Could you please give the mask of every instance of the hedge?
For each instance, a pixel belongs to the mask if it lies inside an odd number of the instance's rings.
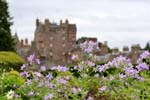
[[[4,70],[4,69],[8,71],[9,70],[13,69],[19,71],[20,70],[20,66],[24,63],[24,60],[15,53],[13,52],[7,52],[4,51],[0,52],[0,70]]]

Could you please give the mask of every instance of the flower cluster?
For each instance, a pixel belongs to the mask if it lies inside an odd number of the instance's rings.
[[[94,52],[92,51],[96,49],[99,50],[98,43],[91,41],[85,41],[85,42],[80,44],[80,48],[86,53],[89,53]]]
[[[69,66],[69,65],[64,66],[60,65],[49,67],[41,64],[40,60],[36,58],[35,54],[30,55],[27,59],[27,63],[22,65],[20,75],[12,73],[6,77],[6,72],[0,78],[0,93],[4,93],[0,96],[3,100],[7,99],[10,100],[29,100],[27,99],[36,100],[92,100],[150,100],[150,96],[149,90],[150,92],[149,84],[150,80],[149,75],[150,77],[150,69],[149,71],[150,63],[150,52],[146,51],[140,55],[136,65],[133,65],[130,59],[122,56],[117,57],[107,63],[101,65],[97,63],[96,55],[92,54],[93,50],[98,49],[97,43],[90,41],[86,41],[80,45],[82,50],[87,54],[84,59],[80,61],[78,55],[72,55],[73,65]],[[23,82],[19,80],[20,84],[17,84],[18,80],[17,78],[21,78],[24,80]],[[4,88],[6,83],[10,85],[6,88]]]

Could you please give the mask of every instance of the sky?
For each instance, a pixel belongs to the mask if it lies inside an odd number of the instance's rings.
[[[63,22],[66,19],[68,19],[70,23],[75,23],[77,26],[77,38],[79,38],[83,36],[90,37],[97,37],[100,42],[108,41],[108,46],[112,47],[110,48],[119,47],[120,49],[124,46],[129,46],[130,48],[132,44],[140,44],[142,48],[143,47],[145,46],[148,41],[150,41],[150,0],[7,0],[9,3],[9,10],[10,14],[13,18],[12,22],[14,22],[13,26],[11,28],[13,33],[17,32],[18,35],[20,39],[29,38],[30,41],[34,39],[35,23],[36,18],[39,18],[41,22],[44,22],[44,19],[47,18],[51,21],[49,22],[55,22],[59,24],[59,22],[62,18]]]

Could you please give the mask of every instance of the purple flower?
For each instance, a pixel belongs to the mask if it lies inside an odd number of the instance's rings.
[[[27,72],[25,70],[24,72],[20,72],[20,76],[24,76],[25,77]]]
[[[42,75],[42,74],[38,72],[34,72],[34,73],[37,77],[41,77]]]
[[[137,74],[132,77],[141,81],[145,81],[145,79]]]
[[[140,55],[140,56],[142,59],[146,58],[150,58],[150,52],[146,51],[145,52]]]
[[[50,89],[54,88],[54,84],[50,83],[49,86]]]
[[[114,77],[112,76],[111,75],[109,79],[110,81],[114,80]]]
[[[139,70],[137,71],[148,70],[149,70],[149,68],[146,63],[140,63],[140,64],[135,67]]]
[[[95,49],[99,49],[98,44],[96,42],[90,41],[85,41],[85,42],[80,44],[80,48],[86,53],[90,53],[91,52]]]
[[[78,90],[77,89],[73,87],[72,89],[72,93],[75,94],[77,94]]]
[[[85,52],[89,53],[93,51],[93,48],[91,47],[89,47],[85,49],[84,52]]]
[[[94,63],[90,61],[88,61],[88,66],[92,66],[90,67],[95,66],[95,63]]]
[[[54,97],[54,94],[52,93],[49,94],[44,97],[44,100],[48,100]]]
[[[123,79],[124,78],[126,78],[126,75],[122,74],[119,73],[119,77]]]
[[[125,68],[125,74],[128,76],[134,76],[140,72],[138,71],[132,67],[128,67],[130,68]]]
[[[70,76],[66,76],[65,78],[66,80],[70,80],[71,77]]]
[[[41,66],[41,71],[46,71],[46,66]]]
[[[45,84],[42,82],[40,82],[38,85],[39,89],[40,88]]]
[[[26,68],[26,65],[24,63],[21,67],[21,71],[22,70]]]
[[[71,58],[72,60],[76,60],[78,57],[78,55],[73,54]]]
[[[38,82],[39,80],[38,76],[37,78],[36,76],[33,80],[35,81],[33,82]]]
[[[82,71],[83,69],[82,65],[78,64],[77,67],[78,71]]]
[[[98,89],[101,91],[105,91],[107,88],[107,86],[102,86],[102,87]]]
[[[99,77],[99,76],[98,72],[96,75],[95,73],[95,77]]]
[[[59,89],[57,89],[57,92],[61,92],[61,90]]]
[[[48,75],[46,75],[46,77],[49,81],[53,78],[52,74],[48,73]]]
[[[40,64],[40,59],[35,59],[36,63],[39,64]]]
[[[98,71],[101,72],[105,72],[109,67],[109,65],[107,64],[103,65],[98,65]]]
[[[138,77],[139,80],[144,81],[146,80],[142,77]]]
[[[93,98],[89,96],[87,99],[83,99],[86,100],[95,100]]]
[[[31,80],[27,79],[27,85],[29,85],[33,82]]]
[[[69,82],[61,78],[60,78],[58,79],[57,80],[57,84],[67,84]]]
[[[134,99],[138,98],[136,97],[138,96],[133,96]]]
[[[33,96],[34,95],[34,91],[30,91],[27,95],[29,96]]]
[[[63,66],[60,66],[60,64],[57,68],[58,71],[66,72],[68,70],[67,67]]]
[[[27,58],[27,62],[28,60],[31,64],[32,63],[35,57],[35,55],[33,54],[31,55],[28,57]]]
[[[56,70],[57,68],[58,67],[54,66],[49,69],[53,70]]]

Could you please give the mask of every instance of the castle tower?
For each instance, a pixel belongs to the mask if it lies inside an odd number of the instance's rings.
[[[28,39],[26,37],[25,41],[25,45],[28,45]]]
[[[24,46],[24,42],[22,38],[21,40],[21,48],[25,47]]]
[[[76,39],[76,25],[74,24],[70,24],[68,20],[65,20],[65,23],[62,22],[62,20],[60,20],[60,24],[59,25],[55,23],[51,23],[48,19],[45,19],[44,23],[39,22],[39,20],[36,20],[36,24],[37,26],[35,32],[35,40],[34,38],[35,43],[36,51],[39,56],[43,54],[43,52],[45,56],[49,61],[62,62],[64,59],[64,55],[62,55],[72,48],[74,43],[75,43]]]
[[[36,28],[39,24],[39,19],[37,17],[36,22]]]

